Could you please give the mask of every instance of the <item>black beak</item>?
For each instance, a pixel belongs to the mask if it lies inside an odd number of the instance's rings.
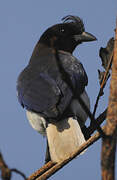
[[[97,40],[96,37],[91,34],[87,32],[83,32],[82,34],[78,35],[74,35],[74,37],[77,43],[78,42],[84,42],[93,41]]]

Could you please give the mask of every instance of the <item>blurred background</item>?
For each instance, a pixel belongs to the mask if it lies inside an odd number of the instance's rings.
[[[0,0],[0,116],[0,150],[3,154],[5,160],[10,168],[16,168],[25,173],[27,177],[43,165],[45,156],[46,142],[43,137],[31,128],[26,118],[25,111],[18,102],[16,92],[16,82],[19,74],[27,64],[31,56],[33,49],[43,32],[51,25],[61,22],[61,18],[67,15],[76,15],[82,18],[84,22],[86,31],[92,33],[97,37],[98,41],[85,43],[76,48],[74,55],[82,62],[89,77],[89,83],[87,89],[91,102],[91,110],[92,112],[99,89],[99,86],[97,68],[102,70],[101,61],[99,57],[99,51],[100,47],[105,47],[108,40],[114,36],[114,32],[117,12],[116,0],[111,1],[101,0],[96,1],[92,0],[87,1],[85,0],[75,0],[67,1],[69,0],[57,1],[53,0],[49,1],[35,0],[13,0],[7,1]],[[101,179],[100,162],[101,144],[101,140],[100,140],[90,147],[88,149],[84,155],[80,156],[71,162],[50,178],[50,179],[55,180],[65,179],[69,180],[74,179],[94,179],[96,180]],[[96,115],[97,117],[107,106],[108,102],[109,84],[106,87],[104,96],[101,98]],[[12,180],[22,180],[22,177],[14,173]],[[87,124],[89,124],[89,120],[87,120]]]

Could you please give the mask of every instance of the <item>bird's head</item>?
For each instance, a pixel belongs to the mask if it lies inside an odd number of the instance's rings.
[[[83,22],[79,17],[75,16],[74,16],[69,15],[63,18],[62,19],[63,23],[59,24],[57,24],[47,29],[42,35],[39,42],[40,42],[50,47],[53,47],[57,49],[57,50],[61,50],[66,51],[72,53],[74,49],[75,49],[77,45],[81,44],[82,42],[95,41],[96,39],[96,37],[89,33],[85,32],[85,30]]]

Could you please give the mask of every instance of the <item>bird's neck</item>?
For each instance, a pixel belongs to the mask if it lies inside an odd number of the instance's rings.
[[[29,64],[32,64],[33,62],[33,64],[37,62],[40,58],[40,57],[45,56],[47,56],[45,55],[51,52],[52,52],[52,48],[50,48],[47,46],[39,42],[38,42],[35,47],[33,51],[32,56],[31,56]]]
[[[35,58],[35,60],[41,56],[45,56],[45,55],[50,53],[54,53],[54,48],[50,47],[49,47],[46,45],[42,43],[38,42],[35,47],[32,54],[30,61],[30,63],[33,59],[33,62]],[[66,54],[71,54],[73,53],[62,50],[58,50],[58,51],[63,53]]]

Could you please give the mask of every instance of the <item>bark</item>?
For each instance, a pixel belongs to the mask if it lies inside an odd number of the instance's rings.
[[[110,86],[110,91],[109,102],[107,114],[107,121],[106,123],[105,134],[108,136],[104,138],[102,140],[102,151],[101,158],[102,176],[102,180],[114,180],[115,178],[115,155],[116,149],[117,131],[117,27],[116,30],[115,36],[114,51],[113,59],[112,70],[112,74]]]

